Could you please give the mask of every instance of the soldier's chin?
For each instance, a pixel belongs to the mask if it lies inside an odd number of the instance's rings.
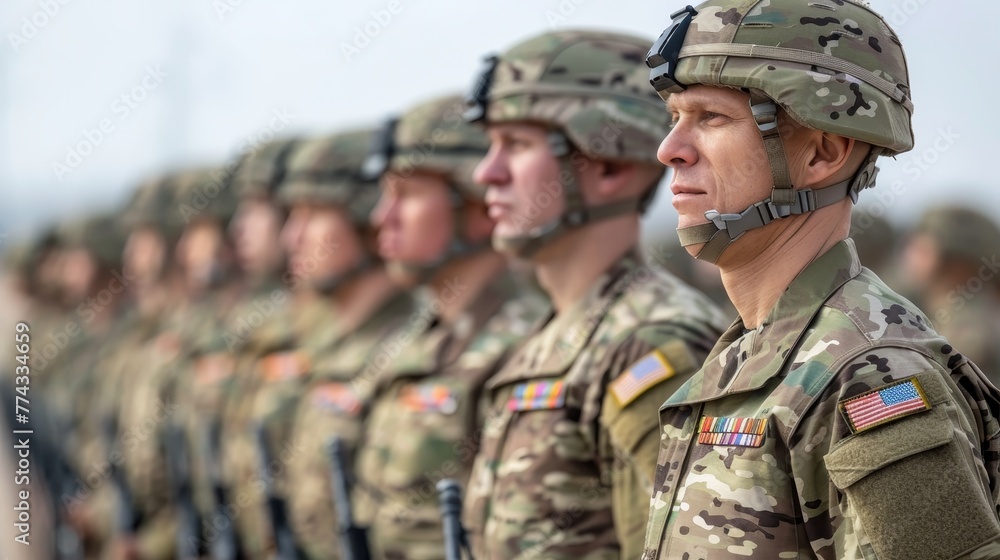
[[[411,288],[417,285],[420,280],[420,275],[414,272],[413,268],[408,266],[403,262],[396,260],[390,260],[385,263],[387,273],[391,281],[398,286],[405,288]]]

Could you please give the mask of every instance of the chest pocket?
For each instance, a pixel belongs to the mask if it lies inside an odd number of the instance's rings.
[[[762,414],[751,416],[713,416],[710,412],[698,418],[685,476],[674,502],[668,529],[670,536],[666,558],[680,557],[684,551],[694,548],[710,551],[705,558],[730,558],[732,553],[752,555],[759,545],[776,546],[770,557],[798,553],[795,547],[797,526],[793,480],[790,475],[789,456],[773,416]],[[781,543],[790,543],[784,550]]]
[[[392,437],[389,443],[391,449],[386,467],[385,478],[387,484],[401,489],[418,484],[432,484],[441,478],[456,477],[464,468],[461,462],[461,450],[467,439],[474,438],[474,406],[471,390],[466,384],[456,380],[433,379],[406,383],[400,387],[395,401],[389,404],[393,420],[387,423],[396,426],[396,434],[406,433],[404,437]]]

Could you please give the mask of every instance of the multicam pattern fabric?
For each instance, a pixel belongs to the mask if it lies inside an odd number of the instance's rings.
[[[628,35],[589,31],[561,31],[544,34],[515,46],[500,57],[495,70],[488,100],[486,119],[489,123],[520,121],[544,123],[562,129],[574,146],[589,157],[602,160],[647,162],[656,164],[656,149],[668,130],[669,118],[663,110],[662,102],[648,86],[648,69],[641,63],[652,41]]]
[[[397,293],[386,301],[368,320],[335,343],[319,349],[312,355],[313,364],[300,400],[293,414],[288,439],[302,451],[301,455],[288,462],[284,479],[289,482],[285,487],[290,522],[298,544],[308,558],[338,558],[340,552],[337,530],[337,520],[330,483],[329,461],[325,450],[331,436],[339,436],[349,456],[353,455],[361,435],[363,421],[371,404],[372,392],[367,384],[358,382],[364,375],[374,355],[381,350],[388,337],[400,327],[412,311],[413,301],[407,293]]]
[[[997,519],[1000,464],[1000,395],[973,365],[930,328],[924,315],[860,265],[852,240],[838,244],[807,267],[786,290],[759,328],[745,332],[740,319],[724,334],[701,369],[661,407],[661,443],[643,558],[727,559],[748,556],[767,558],[873,559],[990,558],[1000,553],[1000,524]],[[917,381],[932,409],[895,419],[853,435],[839,404],[910,378]],[[755,447],[699,442],[697,435],[705,417],[749,418],[767,422],[762,445]]]
[[[476,559],[528,559],[633,558],[639,556],[647,514],[635,505],[649,497],[657,447],[655,409],[699,366],[724,326],[724,318],[707,298],[652,265],[643,265],[639,256],[631,252],[615,263],[577,304],[541,325],[486,384],[486,420],[466,496],[464,518]],[[650,387],[624,407],[618,404],[607,386],[633,363],[654,349],[661,351],[677,375]],[[561,384],[559,407],[510,407],[508,403],[524,399],[514,393],[527,383]]]
[[[901,45],[895,34],[880,16],[858,2],[841,0],[802,2],[798,0],[725,0],[700,3],[685,36],[676,72],[676,80],[682,84],[701,84],[758,89],[783,107],[791,117],[807,127],[839,134],[885,148],[885,155],[893,155],[910,150],[914,143],[910,119],[912,105],[905,107],[902,100],[909,104],[909,78]],[[755,57],[699,53],[698,49],[716,50],[723,49],[731,45],[752,45],[799,50],[816,54],[811,63],[780,61],[760,49]],[[830,68],[821,56],[830,56],[852,64],[859,69],[851,73],[844,69]],[[862,71],[884,81],[892,96],[876,88],[860,77]]]
[[[465,484],[477,445],[481,419],[479,399],[483,384],[548,307],[537,295],[517,295],[515,283],[506,274],[490,284],[461,317],[449,324],[436,321],[418,322],[405,326],[397,338],[409,340],[381,376],[356,465],[357,482],[354,498],[358,523],[369,526],[369,536],[375,558],[426,559],[444,558],[443,536],[435,484],[443,478],[454,478]]]

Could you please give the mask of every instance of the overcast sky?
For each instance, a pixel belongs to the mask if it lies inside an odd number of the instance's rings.
[[[124,0],[10,0],[0,3],[0,28],[5,36],[0,52],[0,234],[20,235],[48,221],[86,209],[117,205],[140,178],[170,166],[221,163],[247,144],[272,134],[323,133],[347,126],[370,123],[429,96],[467,88],[483,55],[550,28],[606,28],[657,37],[683,2],[642,0],[361,0],[350,2],[311,0],[174,0],[167,2]],[[874,0],[870,3],[893,24],[906,50],[915,105],[916,150],[881,164],[880,191],[862,195],[869,206],[881,196],[894,223],[912,222],[927,205],[955,198],[976,204],[1000,220],[1000,191],[996,179],[998,112],[995,103],[997,44],[1000,2],[981,0]],[[647,225],[670,230],[676,222],[666,196],[660,196]]]

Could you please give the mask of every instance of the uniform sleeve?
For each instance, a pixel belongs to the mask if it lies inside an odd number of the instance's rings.
[[[791,464],[812,549],[821,559],[854,557],[919,560],[935,558],[994,558],[1000,544],[1000,527],[989,488],[988,476],[979,451],[979,439],[968,419],[975,416],[958,394],[950,377],[930,363],[888,351],[875,351],[842,368],[815,407],[802,418],[791,440]],[[909,397],[899,388],[914,389]]]
[[[614,352],[607,368],[610,381],[604,396],[601,418],[603,479],[610,484],[613,517],[622,558],[638,558],[642,553],[650,499],[659,448],[659,408],[700,366],[705,353],[663,327],[649,327],[633,334]]]

